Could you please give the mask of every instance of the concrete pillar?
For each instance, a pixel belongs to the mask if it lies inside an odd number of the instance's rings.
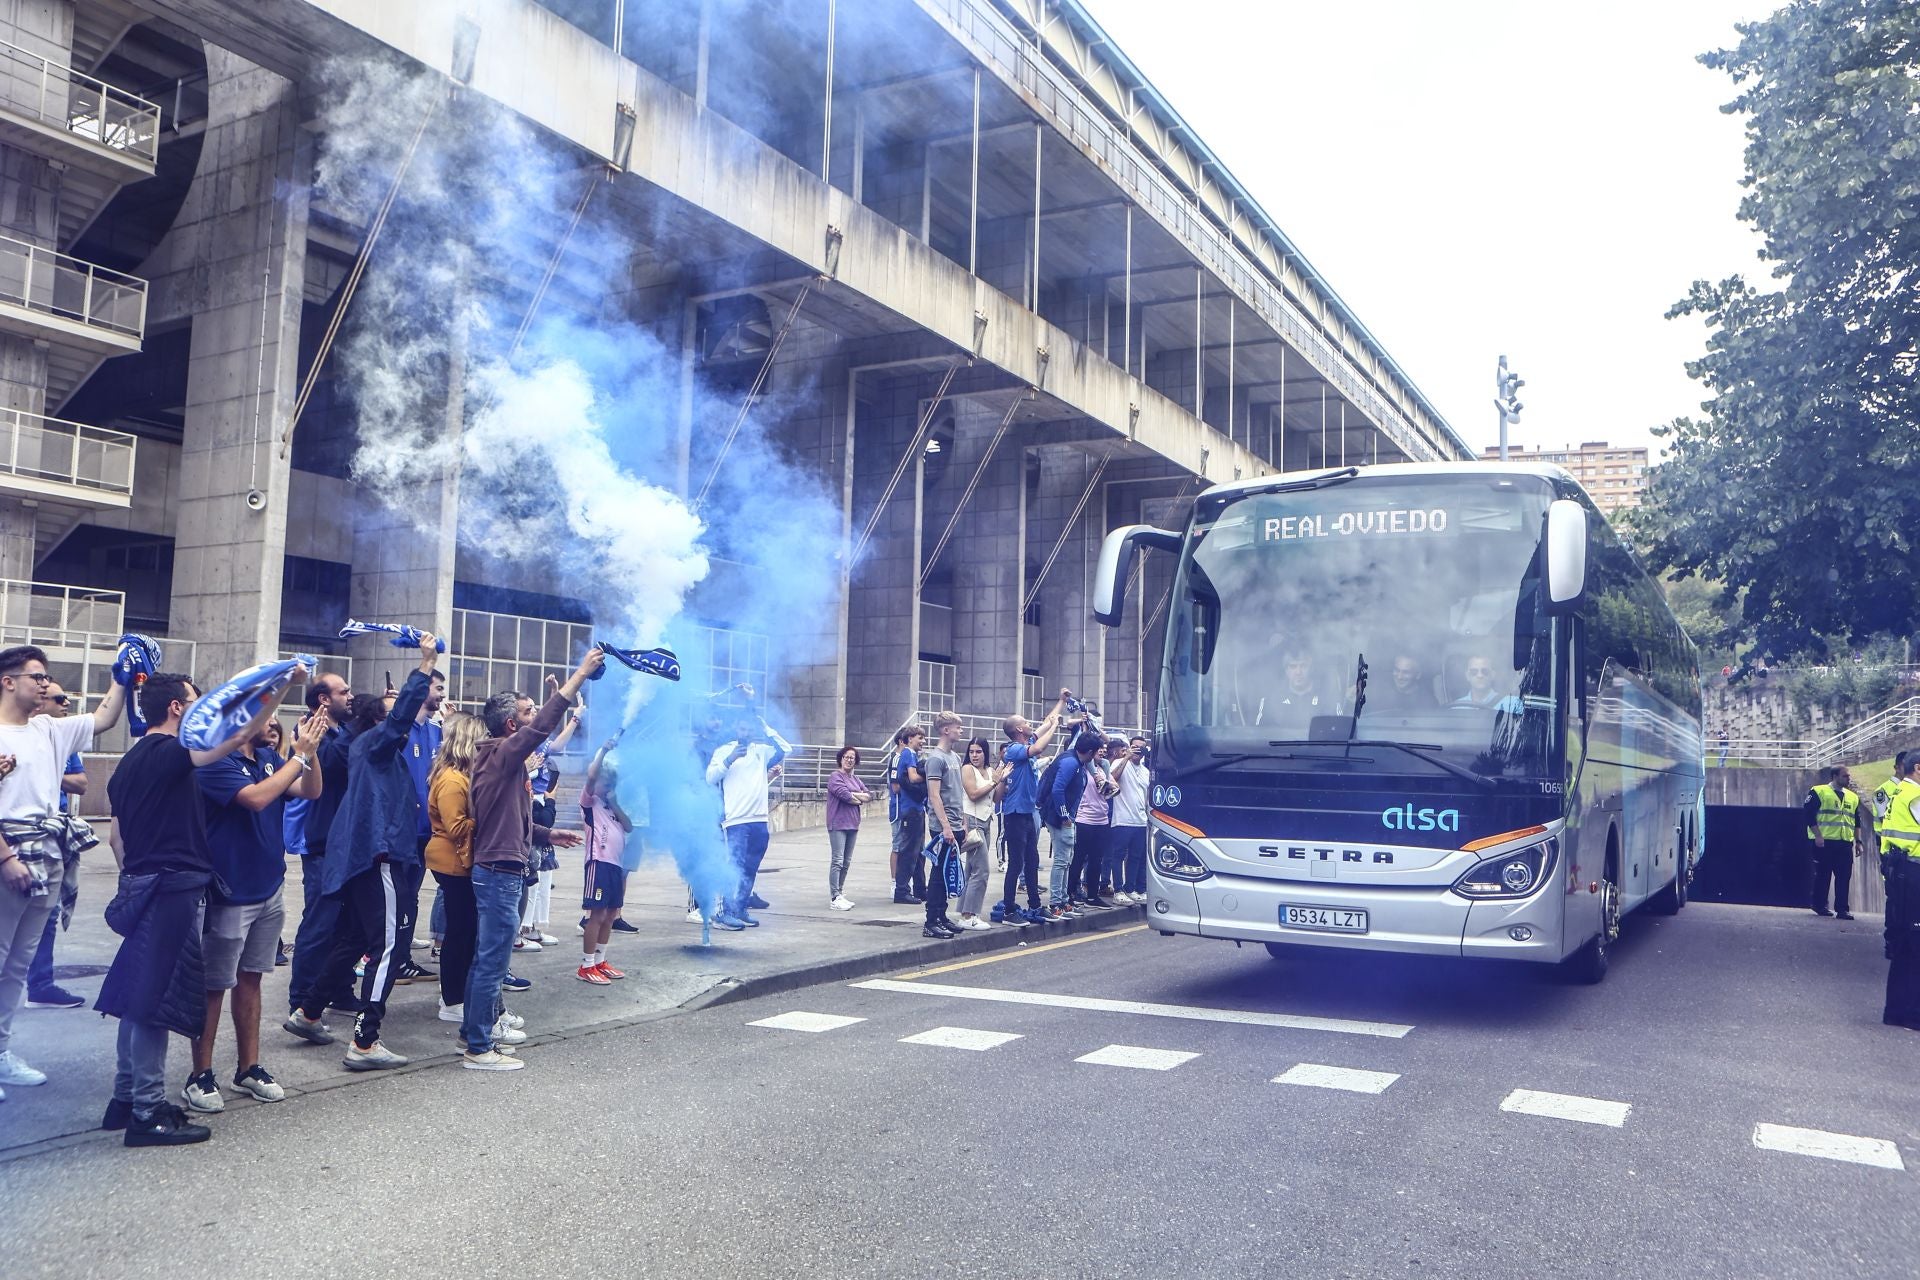
[[[945,556],[953,568],[953,656],[956,666],[956,702],[963,712],[1000,717],[1019,709],[1022,628],[1020,612],[1025,523],[1023,456],[1017,425],[999,443],[971,500],[963,510]],[[965,400],[958,405],[952,471],[961,490],[975,472],[1006,411],[997,404],[984,407]]]
[[[848,740],[863,747],[883,747],[894,729],[914,711],[919,636],[917,570],[922,552],[922,502],[919,460],[914,462],[897,488],[860,560],[853,566],[847,606],[846,671],[846,729]],[[930,394],[934,386],[922,377],[888,378],[867,374],[858,382],[853,409],[852,539],[857,540],[884,486],[917,428],[921,394]]]
[[[171,632],[198,642],[195,674],[206,684],[278,653],[289,468],[277,447],[296,396],[298,340],[305,275],[310,157],[294,84],[223,51],[209,47],[209,123],[201,170],[173,231],[182,245],[197,246],[195,316],[189,353],[185,426],[179,464]],[[248,507],[250,490],[265,496],[261,510]]]
[[[1047,690],[1055,693],[1062,684],[1084,697],[1103,690],[1104,646],[1095,632],[1102,628],[1091,617],[1090,582],[1104,532],[1104,504],[1097,493],[1072,528],[1058,558],[1041,583],[1038,598],[1042,672]],[[1068,446],[1047,446],[1040,449],[1040,488],[1028,518],[1028,557],[1043,566],[1098,462],[1081,449]]]

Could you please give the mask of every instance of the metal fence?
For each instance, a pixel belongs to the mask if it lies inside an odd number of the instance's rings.
[[[37,312],[138,338],[144,333],[148,282],[10,237],[0,235],[0,300]]]
[[[157,160],[160,108],[143,98],[76,71],[66,65],[7,42],[0,42],[0,108],[40,121],[115,151],[125,152],[152,166]]]
[[[1706,760],[1710,766],[1768,766],[1814,768],[1855,761],[1868,749],[1878,746],[1888,735],[1910,731],[1920,738],[1920,695],[1901,702],[1826,738],[1751,738],[1709,742]]]
[[[137,438],[130,434],[44,416],[18,409],[0,408],[0,468],[8,474],[130,496],[133,486]]]

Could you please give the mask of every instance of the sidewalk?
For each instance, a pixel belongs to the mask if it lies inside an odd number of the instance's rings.
[[[976,931],[943,943],[921,938],[924,908],[892,905],[883,822],[861,832],[846,890],[856,910],[831,912],[826,897],[827,840],[823,828],[774,835],[760,874],[759,892],[771,905],[758,928],[740,932],[713,931],[711,945],[700,946],[700,926],[685,922],[685,889],[669,861],[650,863],[630,879],[625,917],[641,932],[615,935],[607,957],[629,977],[605,988],[576,981],[581,865],[577,851],[562,850],[549,932],[561,942],[539,953],[516,952],[511,969],[534,985],[508,1002],[526,1020],[528,1072],[540,1071],[541,1041],[655,1018],[729,999],[823,982],[843,981],[1094,929],[1123,927],[1141,920],[1141,909],[1116,908],[1061,925]],[[62,985],[88,998],[89,1008],[74,1010],[21,1009],[15,1017],[13,1047],[24,1060],[49,1074],[46,1086],[9,1089],[0,1109],[0,1157],[93,1134],[111,1092],[116,1024],[89,1007],[120,942],[101,918],[116,883],[112,859],[103,842],[83,863],[80,901],[72,926],[55,943],[56,972]],[[282,1031],[289,969],[281,967],[264,979],[262,1063],[289,1091],[285,1103],[263,1104],[227,1091],[227,1108],[298,1105],[302,1093],[371,1081],[389,1073],[347,1074],[340,1059],[354,1019],[345,1013],[328,1014],[336,1045],[312,1046]],[[394,988],[382,1041],[414,1061],[407,1070],[454,1065],[460,1049],[454,1025],[437,1021],[437,979]],[[169,1048],[169,1095],[175,1103],[189,1071],[188,1043],[175,1036]],[[235,1071],[230,1019],[221,1028],[213,1060],[224,1087]],[[299,869],[289,858],[287,938],[291,939],[300,912]],[[433,894],[430,876],[421,902],[421,939]],[[1000,876],[990,878],[988,906],[999,896]],[[421,948],[413,958],[438,972]]]

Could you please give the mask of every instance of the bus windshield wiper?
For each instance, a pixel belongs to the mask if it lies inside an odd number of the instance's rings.
[[[1390,748],[1404,751],[1432,764],[1453,775],[1490,790],[1497,787],[1498,780],[1448,760],[1439,754],[1445,749],[1438,744],[1408,743],[1382,739],[1370,740],[1326,741],[1302,739],[1269,741],[1269,747],[1289,747],[1306,746],[1355,748]]]

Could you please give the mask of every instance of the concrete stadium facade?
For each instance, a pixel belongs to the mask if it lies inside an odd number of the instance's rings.
[[[563,310],[590,294],[679,353],[682,379],[765,393],[766,431],[838,496],[845,546],[862,549],[825,615],[798,620],[819,660],[771,673],[773,636],[742,631],[717,583],[692,597],[716,679],[774,679],[804,741],[878,743],[906,716],[948,708],[983,717],[1031,707],[1060,684],[1098,695],[1111,723],[1140,723],[1168,567],[1149,559],[1125,626],[1108,632],[1089,619],[1088,579],[1107,528],[1169,515],[1206,483],[1336,464],[1473,457],[1367,329],[1078,4],[1033,0],[693,0],[678,6],[586,0],[3,0],[0,75],[0,388],[14,438],[0,465],[4,639],[45,645],[70,683],[97,689],[122,626],[179,643],[177,661],[212,677],[271,653],[310,649],[354,661],[363,688],[390,649],[332,638],[347,615],[428,621],[450,631],[456,698],[537,680],[578,653],[593,620],[585,594],[460,543],[458,475],[429,486],[404,515],[367,502],[351,471],[354,418],[322,365],[287,449],[280,446],[370,229],[313,188],[318,76],[341,59],[398,59],[445,80],[450,111],[481,102],[528,120],[551,150],[577,164],[595,243],[619,248],[583,263],[563,252],[574,209],[553,207],[548,236],[474,288]],[[681,426],[681,491],[696,487],[705,434],[725,429],[688,411]],[[452,372],[438,404],[451,433],[469,411]]]

